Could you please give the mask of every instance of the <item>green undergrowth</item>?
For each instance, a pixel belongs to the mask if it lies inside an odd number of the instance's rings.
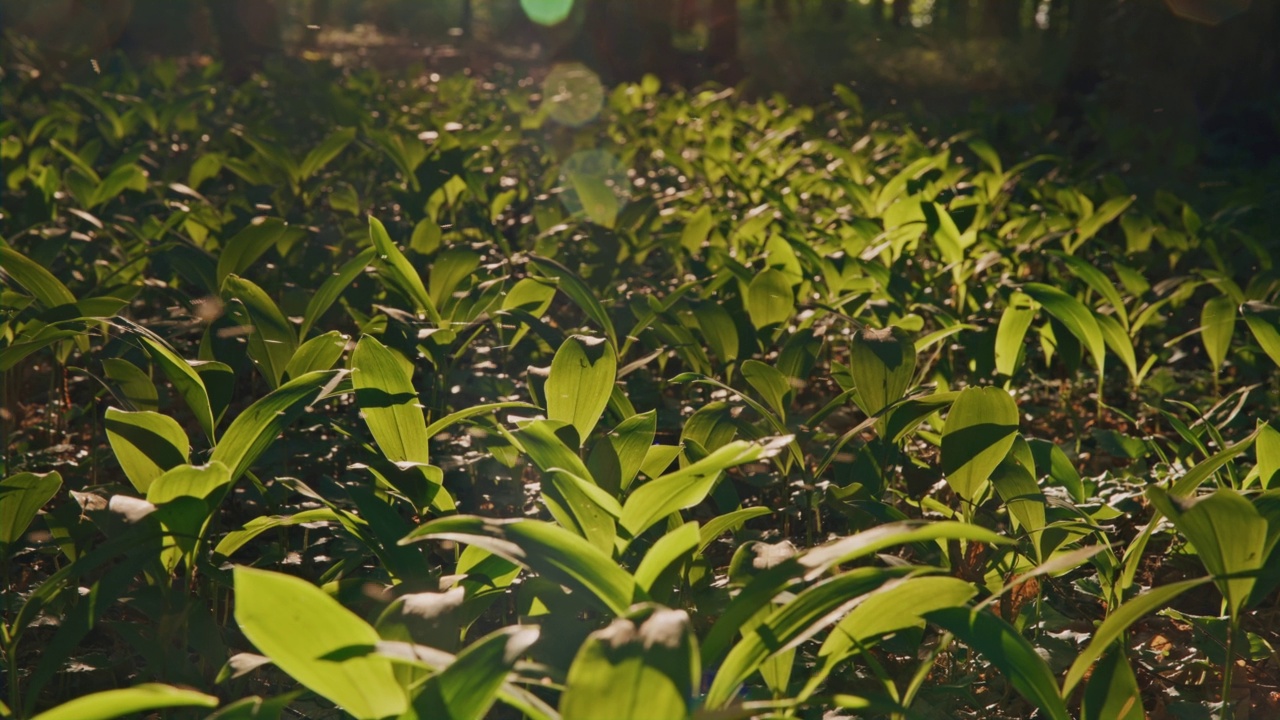
[[[943,717],[1140,718],[1149,710],[1201,718],[1275,709],[1255,685],[1274,682],[1280,527],[1280,434],[1273,427],[1280,346],[1276,245],[1246,205],[1195,206],[1168,192],[1135,194],[1118,177],[1078,177],[1060,156],[1012,157],[972,133],[939,138],[866,116],[847,90],[823,108],[738,99],[731,91],[669,92],[653,81],[602,89],[583,72],[553,84],[291,68],[230,87],[210,69],[160,61],[139,72],[111,69],[86,84],[59,83],[17,59],[3,70],[0,341],[5,445],[0,499],[5,717],[94,719],[162,709],[171,718],[698,718]]]

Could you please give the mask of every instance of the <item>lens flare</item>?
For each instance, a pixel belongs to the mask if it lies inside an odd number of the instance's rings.
[[[546,26],[551,26],[561,23],[571,14],[573,7],[573,0],[521,0],[521,7],[532,22]]]
[[[569,126],[580,126],[595,118],[603,107],[605,96],[605,90],[598,76],[582,63],[566,63],[555,66],[549,73],[543,83],[543,102],[547,105],[549,115],[553,120]]]
[[[606,227],[614,227],[618,214],[627,202],[627,169],[619,159],[606,150],[594,149],[575,152],[562,165],[560,176],[561,191],[559,197],[568,211],[575,215],[584,215],[593,223]]]

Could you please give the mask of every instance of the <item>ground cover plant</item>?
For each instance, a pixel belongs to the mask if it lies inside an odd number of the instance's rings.
[[[671,91],[653,79],[606,89],[578,66],[540,83],[283,66],[234,86],[208,68],[172,61],[97,75],[88,84],[52,83],[16,56],[3,73],[0,356],[4,393],[0,534],[4,717],[104,719],[157,710],[178,718],[500,718],[997,717],[1094,718],[1267,716],[1276,712],[1276,620],[1280,564],[1280,431],[1270,425],[1280,391],[1280,303],[1273,232],[1242,204],[1195,205],[1165,191],[1137,197],[1117,176],[1080,177],[1054,155],[1012,158],[973,133],[943,138],[865,115],[852,91],[819,109],[727,91]]]

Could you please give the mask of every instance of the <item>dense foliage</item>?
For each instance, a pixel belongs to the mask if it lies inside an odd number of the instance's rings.
[[[1275,711],[1275,699],[1249,687],[1272,677],[1280,561],[1280,435],[1265,423],[1277,404],[1280,324],[1274,238],[1246,206],[1195,207],[1166,192],[1138,198],[1116,177],[1079,178],[1052,155],[1011,161],[977,136],[938,138],[864,116],[852,92],[817,110],[720,91],[666,93],[652,80],[605,90],[582,68],[568,68],[546,84],[280,69],[237,88],[201,68],[160,61],[141,73],[109,71],[85,85],[56,85],[19,64],[3,75],[0,340],[5,436],[0,500],[5,716],[99,719],[172,706],[172,717],[316,717],[397,718],[966,717],[1135,718],[1150,710],[1207,718],[1224,693],[1243,711]]]

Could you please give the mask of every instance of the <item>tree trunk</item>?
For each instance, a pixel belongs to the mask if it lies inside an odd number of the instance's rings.
[[[246,79],[254,72],[261,69],[268,58],[279,55],[282,51],[279,11],[275,0],[209,0],[208,6],[226,73],[233,82],[240,82]]]
[[[713,70],[717,77],[730,84],[735,84],[741,77],[742,70],[739,55],[739,16],[737,0],[711,0],[710,5],[708,53]]]

